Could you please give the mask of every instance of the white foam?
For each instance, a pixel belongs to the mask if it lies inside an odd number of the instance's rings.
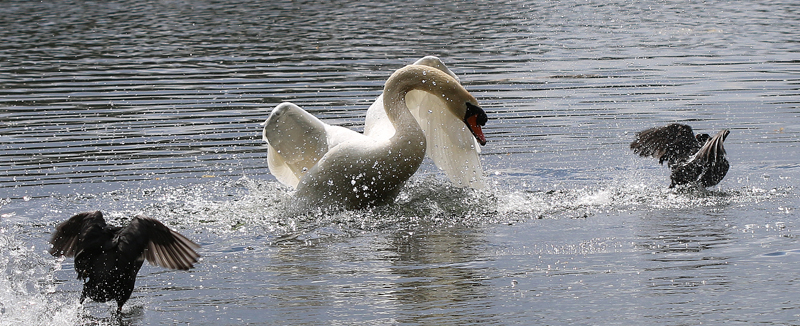
[[[28,246],[15,238],[16,227],[0,228],[0,277],[0,325],[75,325],[79,319],[78,314],[79,306],[77,298],[69,298],[65,294],[57,292],[57,287],[54,280],[54,272],[60,269],[61,260],[54,259],[42,249],[37,250],[35,246]]]

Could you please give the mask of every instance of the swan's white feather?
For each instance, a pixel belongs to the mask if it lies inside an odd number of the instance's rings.
[[[390,139],[395,133],[395,129],[388,117],[384,109],[383,94],[380,94],[368,109],[365,118],[364,135],[376,139]]]
[[[268,166],[271,172],[281,183],[296,188],[300,180],[330,149],[345,141],[357,138],[365,138],[362,134],[343,127],[328,125],[296,105],[286,102],[277,106],[264,124],[263,137],[264,141],[268,141]]]
[[[300,177],[292,169],[277,149],[276,149],[269,144],[267,144],[268,148],[267,158],[269,171],[280,182],[291,187],[296,188]]]
[[[437,97],[429,93],[418,91],[411,91],[406,97],[409,108],[421,127],[426,136],[427,144],[426,154],[433,160],[435,165],[444,171],[450,181],[459,187],[483,188],[485,186],[483,173],[479,156],[480,148],[479,144],[462,119],[454,115],[451,111],[446,109],[445,103]]]

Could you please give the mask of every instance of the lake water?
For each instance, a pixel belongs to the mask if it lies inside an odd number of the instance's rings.
[[[800,200],[800,5],[795,1],[483,1],[473,2],[441,1],[371,2],[350,1],[3,1],[0,18],[0,324],[81,325],[401,324],[406,325],[592,324],[597,325],[800,324],[798,213]],[[361,211],[298,213],[290,210],[291,191],[269,174],[260,124],[276,104],[290,100],[330,123],[362,130],[365,113],[391,72],[426,55],[438,55],[460,78],[489,114],[482,158],[489,186],[481,191],[456,189],[428,159],[392,205]],[[122,224],[138,213],[154,217],[201,244],[202,261],[190,272],[143,266],[134,293],[118,318],[113,303],[78,303],[81,287],[71,260],[48,256],[48,240],[57,223],[79,212],[102,209],[113,224]],[[729,127],[726,149],[732,167],[720,185],[704,191],[668,191],[669,171],[655,160],[635,156],[627,147],[638,130],[680,121],[708,134]]]

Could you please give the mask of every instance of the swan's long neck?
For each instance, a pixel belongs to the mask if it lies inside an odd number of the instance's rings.
[[[448,105],[463,98],[465,95],[471,97],[455,79],[435,68],[419,65],[410,65],[396,71],[386,82],[384,90],[384,108],[390,121],[394,126],[396,131],[391,140],[392,147],[400,147],[408,149],[421,150],[421,156],[425,155],[426,141],[425,136],[418,123],[409,110],[406,103],[406,94],[413,90],[422,90],[441,97]]]

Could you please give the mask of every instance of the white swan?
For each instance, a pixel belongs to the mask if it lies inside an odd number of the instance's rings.
[[[268,143],[268,162],[271,173],[281,182],[297,189],[296,196],[307,204],[338,206],[357,208],[391,202],[399,192],[404,182],[412,176],[420,166],[428,146],[426,135],[407,104],[411,104],[428,131],[428,138],[450,138],[450,140],[433,142],[447,147],[439,151],[460,154],[465,150],[452,150],[453,138],[458,142],[465,143],[464,139],[458,133],[468,132],[469,141],[459,147],[466,147],[477,156],[477,140],[484,145],[485,139],[480,128],[488,119],[473,96],[465,90],[444,65],[435,68],[427,65],[410,65],[396,71],[386,82],[383,93],[368,111],[364,135],[342,127],[327,125],[291,102],[282,103],[275,108],[264,124],[263,137]],[[462,165],[473,164],[465,169],[467,175],[477,175],[474,182],[462,182],[457,185],[479,187],[483,185],[479,162],[476,166],[467,158]],[[429,59],[426,63],[433,64],[442,61]]]

